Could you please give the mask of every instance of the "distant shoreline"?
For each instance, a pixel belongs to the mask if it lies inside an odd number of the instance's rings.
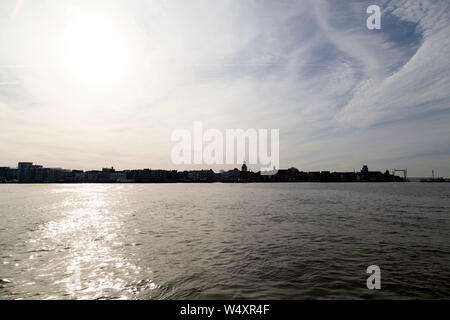
[[[371,184],[390,183],[403,183],[407,182],[412,183],[436,183],[438,182],[410,181],[271,181],[263,182],[265,181],[245,182],[234,182],[212,181],[214,182],[203,181],[195,182],[197,181],[183,182],[0,182],[0,185],[7,185],[11,184],[18,185],[36,185],[43,184],[41,185],[58,184],[84,184],[88,185],[97,184],[284,184],[288,183],[295,184],[323,184],[327,183],[342,184],[349,184],[353,183],[356,184],[367,183]],[[442,183],[449,182],[449,181],[438,181]]]
[[[338,183],[357,182],[396,182],[407,181],[407,169],[401,170],[394,169],[391,175],[388,169],[384,173],[380,171],[370,171],[367,165],[363,166],[360,172],[313,171],[305,172],[293,167],[286,169],[275,169],[271,171],[257,172],[249,171],[245,161],[240,170],[236,168],[232,170],[215,172],[211,169],[207,170],[192,170],[188,171],[141,169],[116,171],[113,167],[87,171],[56,168],[46,168],[41,165],[36,165],[31,162],[18,162],[18,168],[0,167],[0,183],[25,183],[29,184],[46,183],[213,183],[217,182],[226,183],[284,183],[288,182],[303,183],[313,182],[320,183],[334,182]],[[399,170],[405,174],[403,178],[395,175]]]

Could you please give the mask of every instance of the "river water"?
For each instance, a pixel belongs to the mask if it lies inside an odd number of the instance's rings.
[[[403,183],[315,184],[216,184],[72,184],[0,185],[0,299],[355,299],[450,298],[450,184]],[[366,268],[375,264],[381,268],[381,290],[368,290]]]

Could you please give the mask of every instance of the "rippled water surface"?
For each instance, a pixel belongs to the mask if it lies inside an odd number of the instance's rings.
[[[450,184],[377,184],[168,184],[0,185],[0,299],[300,299],[323,298],[450,298]],[[373,263],[381,267],[382,288],[378,291],[369,291],[366,286],[366,268]]]

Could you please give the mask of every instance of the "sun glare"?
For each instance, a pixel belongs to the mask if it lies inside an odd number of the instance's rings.
[[[77,9],[70,9],[67,27],[64,38],[65,43],[63,56],[65,69],[71,80],[87,86],[108,86],[119,82],[131,72],[133,61],[131,52],[132,48],[127,42],[127,38],[120,26],[116,24],[113,16],[109,16],[100,12],[83,12]]]

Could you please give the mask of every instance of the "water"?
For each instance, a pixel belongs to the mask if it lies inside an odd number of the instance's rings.
[[[370,298],[450,298],[450,184],[328,184],[160,184],[0,185],[0,299],[265,299]],[[366,286],[366,267],[374,264],[381,268],[381,291],[369,291]]]

